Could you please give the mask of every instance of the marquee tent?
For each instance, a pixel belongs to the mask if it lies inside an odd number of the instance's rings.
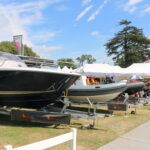
[[[80,73],[84,75],[100,76],[115,76],[123,74],[124,70],[124,69],[118,66],[112,66],[108,64],[85,64],[85,65],[77,69],[76,68],[76,72]]]
[[[150,63],[135,63],[130,66],[126,68],[122,68],[118,66],[112,66],[108,64],[86,64],[83,66],[75,70],[75,72],[80,73],[83,75],[94,76],[135,76],[133,75],[142,76],[146,76],[150,77]]]
[[[143,63],[150,63],[150,60],[147,60]]]
[[[150,63],[135,63],[125,69],[124,70],[124,74],[127,75],[131,75],[146,76],[150,76]]]

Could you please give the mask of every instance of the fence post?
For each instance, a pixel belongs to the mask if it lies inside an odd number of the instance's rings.
[[[72,137],[73,135],[71,142],[71,150],[76,150],[76,146],[77,142],[76,143],[77,135],[77,129],[75,128],[73,128],[71,129],[72,133]]]
[[[13,150],[13,147],[10,145],[6,145],[5,147],[4,145],[4,150]]]

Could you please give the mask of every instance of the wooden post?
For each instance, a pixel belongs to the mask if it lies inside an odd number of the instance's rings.
[[[71,150],[76,150],[76,149],[77,145],[76,147],[77,143],[76,140],[77,142],[77,129],[75,128],[73,128],[71,129],[72,133],[72,137],[73,135],[71,142]]]
[[[4,150],[13,150],[13,147],[10,145],[6,145],[5,147],[4,145]]]

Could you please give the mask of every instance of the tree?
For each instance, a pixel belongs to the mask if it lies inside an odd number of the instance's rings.
[[[87,55],[86,59],[87,57],[87,63],[90,64],[94,63],[96,60],[96,59],[91,56],[93,55]]]
[[[115,34],[116,35],[105,44],[108,56],[112,56],[113,54],[113,59],[115,63],[116,64],[122,67],[127,67],[134,63],[143,62],[146,60],[150,59],[150,49],[149,51],[150,45],[150,39],[149,39],[143,34],[143,30],[131,25],[131,21],[123,20],[119,23],[119,25],[123,25],[125,26],[122,30]]]
[[[77,68],[74,62],[71,58],[62,58],[57,60],[57,65],[61,67],[62,68],[65,66],[69,67],[67,68],[72,68],[73,69]]]
[[[15,46],[12,42],[6,41],[2,41],[4,42],[0,42],[0,51],[14,54],[17,54],[17,51]]]
[[[26,45],[24,45],[24,55],[27,56],[40,57],[31,49],[33,48],[31,48]]]
[[[81,56],[76,58],[76,59],[79,63],[80,66],[83,66],[83,64],[86,59],[86,55],[81,55]]]
[[[12,43],[14,42],[6,41],[2,41],[4,42],[0,42],[0,51],[1,51],[14,54],[17,55],[17,53],[18,55],[17,50],[14,44]],[[29,56],[38,57],[38,55],[34,52],[33,52],[32,48],[31,48],[26,45],[24,45],[24,54],[25,56]]]
[[[79,66],[83,66],[84,62],[88,62],[86,63],[91,64],[97,60],[91,56],[93,55],[81,55],[81,56],[76,58],[76,59],[79,63]]]

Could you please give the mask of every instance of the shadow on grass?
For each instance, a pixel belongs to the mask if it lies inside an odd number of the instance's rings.
[[[72,107],[68,107],[69,109],[81,111],[88,112],[89,108],[84,107],[80,106],[82,107],[70,106]],[[99,109],[96,109],[96,113],[109,114],[111,114],[111,112],[107,110],[101,109],[97,108]],[[91,110],[89,111],[94,112],[94,109],[92,108],[89,109]]]

